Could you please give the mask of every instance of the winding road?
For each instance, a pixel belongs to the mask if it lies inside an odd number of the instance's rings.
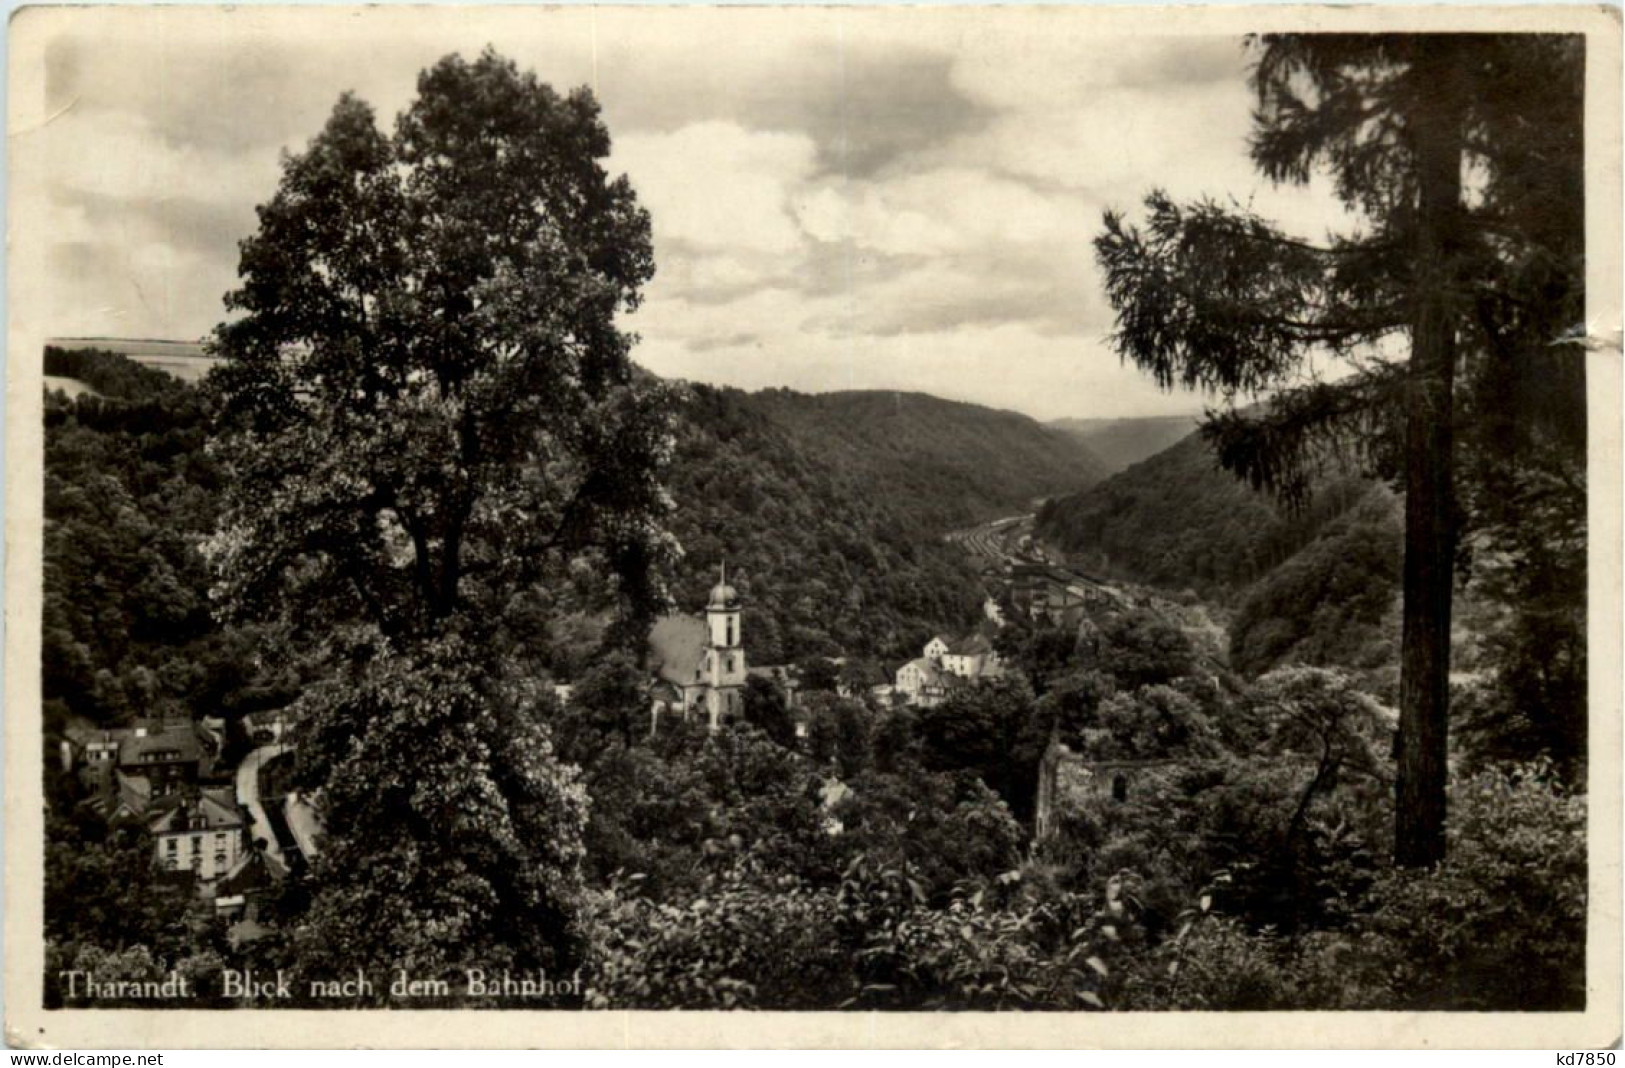
[[[238,801],[248,809],[252,824],[252,838],[266,841],[266,853],[286,865],[290,859],[284,855],[281,841],[267,813],[260,795],[260,775],[264,765],[272,759],[290,751],[289,747],[278,742],[252,750],[238,767],[236,774],[236,790]],[[283,801],[282,817],[298,850],[307,860],[316,855],[318,838],[322,829],[316,810],[296,792],[290,792]]]
[[[268,819],[259,796],[259,772],[264,763],[284,751],[280,744],[272,744],[255,749],[247,755],[236,771],[236,792],[238,801],[248,809],[252,823],[252,839],[264,840],[267,854],[279,862],[286,863],[277,837]]]

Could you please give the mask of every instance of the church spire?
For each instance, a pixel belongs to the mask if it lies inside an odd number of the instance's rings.
[[[738,595],[736,590],[727,583],[726,564],[724,561],[720,566],[719,583],[712,589],[707,609],[737,611],[738,605]]]

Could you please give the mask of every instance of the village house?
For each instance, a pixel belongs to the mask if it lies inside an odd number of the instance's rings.
[[[979,630],[959,639],[951,640],[939,635],[932,638],[924,647],[922,656],[903,665],[897,673],[894,691],[905,703],[928,708],[942,703],[955,688],[977,680],[997,678],[1004,674],[1004,667],[988,636]]]
[[[210,785],[221,744],[221,734],[185,718],[143,718],[126,728],[69,727],[59,749],[64,772],[77,771],[80,782],[92,792],[82,804],[111,826],[138,826],[152,836],[155,860],[167,871],[194,873],[204,887],[225,875],[244,858],[248,820],[230,784]]]
[[[162,806],[146,823],[155,840],[155,852],[160,865],[170,871],[191,871],[204,883],[210,883],[231,871],[243,857],[248,821],[231,788],[206,788],[180,796],[176,804]]]
[[[68,727],[59,750],[64,771],[79,769],[82,783],[95,789],[108,790],[115,773],[145,780],[147,792],[154,797],[176,792],[210,776],[219,745],[215,738],[189,719],[140,719],[130,728]]]
[[[95,782],[96,792],[81,804],[111,826],[142,822],[155,808],[150,782],[146,778],[124,775],[115,768]],[[166,795],[172,801],[178,801],[178,794]]]
[[[230,920],[258,922],[262,902],[274,893],[277,887],[288,875],[287,867],[267,851],[250,847],[243,852],[239,860],[216,882],[214,902],[216,914]]]
[[[204,885],[228,873],[244,856],[248,820],[231,787],[188,787],[154,796],[149,779],[116,772],[109,779],[109,787],[85,803],[111,826],[139,826],[153,837],[154,858],[165,871],[194,873]]]
[[[1000,677],[1003,673],[1003,665],[988,636],[979,630],[948,644],[940,656],[942,667],[951,673],[967,680]]]
[[[964,683],[961,679],[942,668],[939,661],[928,656],[922,656],[903,665],[897,673],[894,693],[901,696],[904,703],[923,708],[930,708],[942,704],[951,690]]]

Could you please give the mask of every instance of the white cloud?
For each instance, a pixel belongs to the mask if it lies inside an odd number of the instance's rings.
[[[825,241],[851,241],[864,248],[892,255],[945,255],[996,245],[1048,245],[1076,227],[1081,202],[1066,192],[1042,194],[1031,187],[970,166],[959,165],[866,182],[830,183],[796,204],[797,215],[808,232]]]
[[[788,207],[794,186],[812,174],[817,146],[805,135],[748,130],[728,122],[712,121],[687,126],[668,134],[638,134],[622,137],[615,146],[611,167],[625,170],[653,218],[657,243],[674,241],[705,250],[759,252],[782,254],[797,251],[805,238]]]
[[[846,389],[892,389],[923,392],[1022,411],[1043,419],[1109,413],[1125,415],[1191,411],[1200,406],[1201,398],[1188,393],[1164,394],[1143,373],[1125,367],[1096,339],[1043,334],[1023,324],[1011,323],[888,336],[836,335],[780,326],[764,342],[748,341],[697,348],[668,331],[644,330],[647,340],[635,353],[637,359],[658,373],[671,377],[724,382],[748,389],[782,386],[807,391]],[[745,302],[739,321],[761,323],[802,306],[778,294]]]
[[[1105,37],[1087,32],[1075,19],[1041,13],[1027,19],[991,20],[956,53],[953,83],[969,96],[1004,110],[1064,110],[1087,105],[1103,91],[1136,86],[1161,87],[1242,85],[1247,68],[1241,39],[1234,37]]]
[[[140,115],[94,108],[71,110],[34,135],[42,138],[45,164],[59,189],[75,190],[97,196],[132,201],[184,198],[223,204],[238,204],[245,195],[266,199],[274,188],[280,170],[275,152],[249,153],[210,150],[195,144],[177,145],[162,138],[148,119]]]
[[[380,36],[368,19],[312,14],[328,31],[296,46],[274,37],[275,17],[249,11],[87,19],[57,88],[75,104],[37,134],[60,195],[46,207],[55,268],[51,332],[198,336],[221,317],[220,294],[234,282],[237,240],[253,227],[252,206],[275,190],[278,146],[299,147],[315,134],[338,92],[353,86],[376,105],[383,125],[410,96],[416,71],[453,48],[470,56],[488,39],[560,88],[586,80],[598,86],[615,147],[608,169],[627,172],[654,221],[657,275],[630,326],[644,337],[636,356],[658,372],[754,387],[918,389],[1055,416],[1191,408],[1192,399],[1162,397],[1138,371],[1122,368],[1101,341],[1111,324],[1090,246],[1105,207],[1133,209],[1152,186],[1179,196],[1235,197],[1313,237],[1338,221],[1326,189],[1275,191],[1259,178],[1245,155],[1250,102],[1237,38],[1099,39],[1063,10],[1026,9],[991,18],[969,13],[839,9],[497,13],[473,23],[402,19]]]

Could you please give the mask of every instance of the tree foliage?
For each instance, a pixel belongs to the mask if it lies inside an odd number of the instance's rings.
[[[596,760],[612,743],[628,748],[650,729],[650,705],[647,674],[636,660],[622,650],[613,650],[601,657],[574,681],[568,703],[557,718],[560,754],[567,762],[584,765]]]
[[[1190,639],[1177,627],[1152,610],[1142,608],[1111,615],[1099,629],[1097,663],[1100,670],[1110,676],[1118,687],[1131,690],[1144,686],[1165,684],[1196,671],[1196,654]]]
[[[782,746],[794,745],[796,731],[787,696],[776,680],[753,674],[747,678],[741,696],[743,718]]]
[[[452,618],[500,621],[508,603],[571,555],[600,553],[620,579],[630,610],[651,610],[650,566],[671,550],[657,523],[666,509],[657,476],[668,447],[660,393],[635,380],[615,314],[637,306],[639,287],[653,274],[647,220],[625,179],[609,180],[600,164],[610,145],[589,92],[561,96],[489,51],[472,64],[450,56],[425,73],[392,138],[377,130],[370,107],[347,95],[304,153],[286,158],[278,193],[259,209],[259,231],[242,244],[242,285],[226,301],[238,316],[217,331],[217,350],[228,359],[213,384],[225,433],[217,445],[232,474],[222,534],[213,543],[225,602],[238,612],[287,617],[308,628],[335,618],[366,620],[391,637],[432,633]]]
[[[68,718],[114,727],[136,714],[235,714],[278,700],[276,673],[258,669],[251,635],[223,631],[212,615],[207,595],[210,578],[198,545],[214,528],[222,485],[219,467],[205,452],[205,420],[193,390],[167,376],[106,352],[50,349],[46,370],[95,386],[95,395],[48,397],[45,415],[44,605],[41,636],[44,699],[58,711],[46,734],[61,730]]]
[[[1550,766],[1537,764],[1506,772],[1485,773],[1452,785],[1451,857],[1436,870],[1390,869],[1379,873],[1356,895],[1339,925],[1287,935],[1275,929],[1253,927],[1219,907],[1192,918],[1183,938],[1167,940],[1143,957],[1127,961],[1121,1002],[1125,1007],[1192,1010],[1576,1011],[1586,1006],[1584,936],[1586,909],[1584,804],[1552,781]],[[1416,916],[1451,917],[1448,923],[1417,923]]]
[[[917,711],[917,727],[926,766],[936,769],[973,771],[1002,798],[1021,819],[1030,817],[1037,780],[1037,765],[1047,740],[1034,716],[1034,697],[1030,687],[1021,677],[1009,677],[955,690],[942,704]]]
[[[510,681],[489,675],[487,661],[454,638],[396,653],[386,647],[354,652],[353,666],[320,683],[298,705],[307,717],[300,731],[299,761],[307,784],[318,789],[326,834],[313,865],[314,896],[295,943],[299,965],[313,976],[331,976],[359,966],[451,981],[463,964],[569,973],[583,953],[577,919],[587,797],[573,771],[556,760],[544,719],[551,695],[538,702]]]
[[[213,446],[228,475],[220,531],[210,543],[220,605],[231,617],[277,621],[291,638],[284,651],[320,667],[298,704],[298,780],[320,799],[327,831],[296,949],[299,964],[320,975],[367,961],[442,978],[464,963],[567,971],[582,955],[577,917],[585,794],[554,754],[547,724],[552,700],[532,692],[522,631],[527,608],[570,594],[568,564],[591,559],[613,583],[629,633],[661,603],[658,567],[675,549],[660,525],[668,505],[658,477],[670,447],[661,390],[636,377],[616,314],[635,308],[652,268],[648,221],[625,178],[611,179],[600,165],[611,145],[589,91],[561,95],[489,50],[472,62],[450,55],[420,75],[417,95],[386,136],[368,105],[346,94],[306,151],[286,157],[276,194],[258,209],[259,230],[242,243],[241,286],[226,298],[236,317],[217,329],[214,347],[226,360],[209,382],[219,430]]]
[[[1314,541],[1247,590],[1230,625],[1230,666],[1254,676],[1287,662],[1375,671],[1397,661],[1397,634],[1390,618],[1399,589],[1403,537],[1396,503],[1388,492],[1377,491],[1323,529]]]

